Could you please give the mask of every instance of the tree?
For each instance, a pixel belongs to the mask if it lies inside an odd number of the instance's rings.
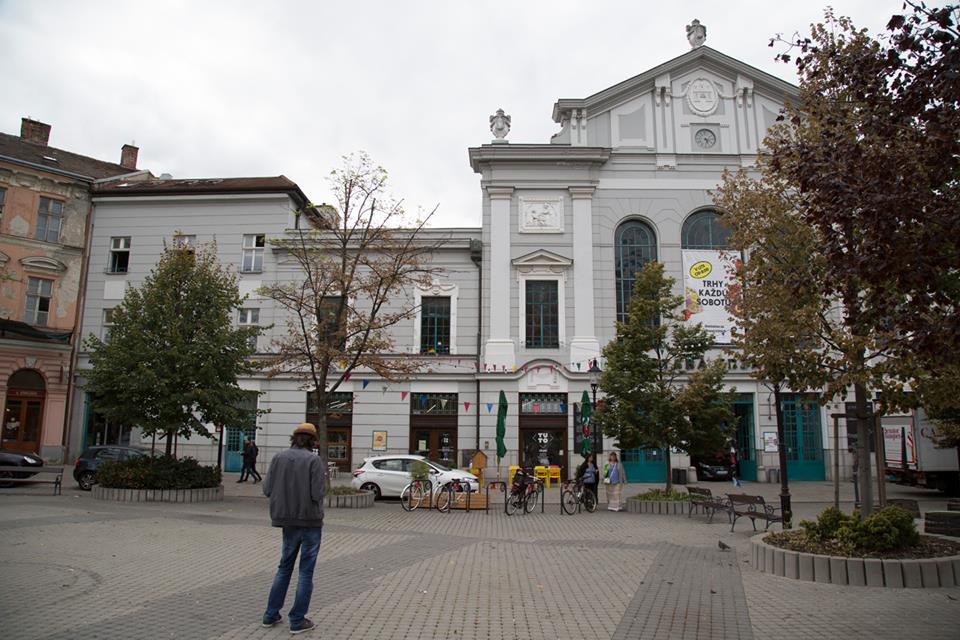
[[[606,400],[596,411],[595,421],[606,435],[617,439],[617,446],[622,449],[640,447],[662,449],[666,464],[666,487],[672,489],[670,451],[675,448],[693,452],[713,453],[720,449],[727,438],[723,430],[733,419],[729,395],[723,392],[723,379],[727,369],[719,358],[688,374],[685,364],[689,361],[699,362],[713,345],[713,337],[699,324],[684,323],[682,308],[685,300],[672,292],[675,280],[664,275],[663,264],[650,261],[637,275],[626,322],[617,324],[617,339],[610,342],[602,351],[607,364],[599,380]]]
[[[801,221],[788,189],[763,172],[763,179],[755,180],[742,170],[734,174],[726,173],[720,187],[714,194],[714,201],[723,212],[723,222],[731,230],[728,240],[732,249],[749,256],[748,260],[738,262],[734,285],[729,288],[730,310],[736,322],[732,334],[733,355],[750,366],[752,376],[771,389],[775,401],[781,489],[781,507],[785,529],[790,527],[792,514],[786,453],[787,444],[783,416],[782,394],[785,389],[803,391],[818,378],[824,341],[821,337],[821,329],[831,333],[832,325],[823,321],[829,313],[819,286],[825,266],[823,258],[817,251],[817,232]]]
[[[129,288],[120,304],[112,310],[113,325],[106,341],[92,335],[85,341],[91,357],[85,389],[95,397],[96,410],[112,421],[138,427],[146,437],[160,434],[166,437],[166,454],[171,455],[174,436],[188,437],[194,434],[213,439],[206,424],[252,426],[253,416],[241,406],[247,392],[238,387],[238,377],[255,374],[260,367],[252,358],[256,350],[251,341],[263,330],[258,327],[233,327],[233,319],[243,299],[238,292],[236,274],[218,264],[215,244],[193,248],[180,245],[166,248],[157,266],[139,288]]]
[[[312,229],[300,228],[289,237],[270,240],[296,269],[294,280],[264,287],[259,293],[276,302],[286,314],[287,334],[273,342],[277,352],[269,364],[269,376],[292,376],[301,380],[313,395],[319,413],[318,428],[321,456],[326,460],[326,411],[329,396],[359,368],[389,380],[409,375],[421,367],[419,360],[397,354],[391,329],[415,316],[417,311],[411,289],[430,287],[435,269],[430,266],[429,255],[438,246],[425,241],[420,235],[430,215],[406,228],[398,228],[407,220],[401,203],[387,194],[387,171],[373,163],[366,154],[344,157],[344,166],[332,172],[330,182],[339,205],[337,212],[325,206],[326,217],[318,219],[308,210],[300,213],[316,221]]]

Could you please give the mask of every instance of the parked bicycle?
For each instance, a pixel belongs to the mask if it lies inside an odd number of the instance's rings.
[[[538,483],[534,475],[520,468],[514,475],[510,493],[506,499],[506,511],[507,515],[511,515],[518,510],[522,510],[526,513],[531,513],[535,508],[539,499]]]
[[[592,491],[586,489],[582,480],[565,482],[561,497],[561,504],[564,512],[571,515],[577,512],[580,505],[588,512],[593,513],[597,507],[597,501],[595,496]]]
[[[459,479],[454,479],[441,487],[438,491],[436,502],[437,509],[441,512],[445,513],[449,511],[456,498],[456,494],[465,493],[467,494],[466,500],[469,500],[471,490],[468,483]]]
[[[432,495],[431,489],[428,485],[429,481],[419,480],[415,480],[406,486],[401,494],[400,499],[402,508],[406,511],[411,511],[417,508],[423,503],[425,495],[429,494]]]

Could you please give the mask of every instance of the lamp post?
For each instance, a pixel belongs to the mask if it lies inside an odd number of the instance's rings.
[[[599,469],[599,458],[596,457],[600,450],[600,445],[603,443],[598,434],[598,430],[595,425],[595,417],[597,401],[597,394],[599,374],[602,372],[598,365],[597,359],[592,359],[590,367],[588,371],[590,375],[590,385],[592,393],[591,430],[591,435],[593,439],[593,451]]]

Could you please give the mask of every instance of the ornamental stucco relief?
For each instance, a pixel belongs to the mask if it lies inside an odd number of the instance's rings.
[[[528,197],[522,197],[519,201],[519,232],[524,233],[559,233],[563,231],[563,197],[553,197],[549,198],[541,197],[534,198]]]

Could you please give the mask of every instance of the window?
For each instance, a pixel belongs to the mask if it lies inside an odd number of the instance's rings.
[[[682,249],[705,250],[718,250],[727,249],[728,243],[729,229],[723,225],[717,212],[712,210],[703,210],[693,214],[685,220],[682,227],[681,238]]]
[[[350,392],[333,392],[327,394],[327,414],[352,414],[353,410],[353,394]],[[308,422],[312,422],[311,417],[318,419],[319,413],[315,395],[312,391],[307,393],[307,407],[306,412]]]
[[[177,233],[179,234],[174,235],[173,242],[174,248],[181,249],[186,249],[192,251],[196,249],[196,235],[187,235]]]
[[[565,414],[567,408],[565,394],[561,393],[523,393],[519,395],[520,405],[520,412],[523,414]]]
[[[526,331],[525,342],[527,348],[559,348],[559,316],[558,281],[534,280],[526,280],[525,312],[526,316]]]
[[[104,343],[109,342],[114,323],[113,317],[114,315],[114,308],[103,309],[102,332],[102,339]]]
[[[342,349],[345,347],[346,339],[342,332],[342,328],[337,322],[342,300],[342,296],[326,296],[321,299],[318,311],[318,324],[321,329],[322,335],[339,336],[339,343],[337,346]],[[346,309],[344,309],[344,318],[346,314]]]
[[[29,277],[28,284],[25,315],[25,322],[36,325],[43,326],[47,325],[50,311],[53,281],[39,278]]]
[[[382,460],[377,460],[373,461],[373,466],[379,470],[383,471],[402,472],[408,471],[407,470],[408,461],[403,459],[386,459]]]
[[[653,231],[647,224],[636,220],[632,220],[623,223],[617,229],[615,235],[615,279],[617,311],[617,321],[626,322],[629,303],[632,296],[636,275],[646,263],[657,259],[657,252],[655,238]]]
[[[241,272],[258,273],[262,271],[265,242],[265,236],[261,234],[244,235],[242,245],[242,259]]]
[[[242,308],[239,312],[239,321],[238,323],[241,328],[246,327],[254,327],[259,326],[259,308]],[[250,336],[249,339],[250,346],[255,349],[257,348],[257,340],[258,336]]]
[[[3,212],[4,208],[6,189],[0,187],[0,219],[2,219]]]
[[[110,273],[128,273],[131,242],[131,237],[112,237],[111,244],[109,270]]]
[[[421,338],[420,353],[450,354],[451,304],[451,297],[423,297],[421,303]]]
[[[58,242],[61,228],[63,204],[61,201],[43,197],[41,197],[38,213],[36,233],[35,238],[42,241],[54,243]]]
[[[413,392],[411,395],[411,415],[458,415],[458,397],[456,393],[425,393]]]

